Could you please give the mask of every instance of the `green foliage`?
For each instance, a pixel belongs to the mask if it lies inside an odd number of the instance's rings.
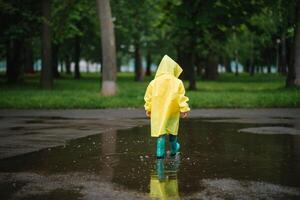
[[[60,56],[63,58],[65,54],[70,54],[70,49],[73,49],[73,41],[75,37],[80,36],[82,53],[81,57],[87,60],[99,62],[100,61],[99,57],[101,56],[101,50],[100,33],[99,22],[96,10],[96,1],[82,0],[65,0],[67,1],[54,0],[52,3],[52,26],[54,35],[53,36],[53,43],[60,45]]]
[[[65,76],[59,80],[55,80],[54,91],[43,91],[38,87],[38,75],[26,77],[26,81],[23,85],[15,86],[3,84],[4,80],[0,78],[0,108],[44,108],[48,109],[53,108],[104,108],[133,107],[142,108],[144,103],[143,96],[150,78],[147,78],[147,82],[141,83],[136,83],[132,81],[132,74],[123,73],[118,76],[119,91],[117,96],[113,97],[104,97],[99,94],[99,81],[98,74],[84,74],[81,80],[75,80],[69,76]],[[242,73],[239,77],[229,74],[223,74],[218,81],[209,81],[197,80],[199,91],[187,91],[187,95],[190,99],[191,108],[251,108],[274,107],[300,107],[300,90],[296,88],[284,89],[284,77],[280,75],[267,74],[255,75],[254,78]]]
[[[115,0],[111,1],[112,5],[112,11],[114,19],[115,30],[116,38],[116,42],[118,57],[122,63],[128,63],[129,59],[133,57],[134,45],[138,44],[141,48],[144,55],[146,54],[146,51],[150,50],[154,54],[161,54],[164,49],[164,45],[161,45],[163,41],[161,37],[165,29],[159,26],[159,24],[163,14],[160,9],[161,2],[150,0],[142,0],[138,1],[132,0]]]
[[[8,39],[26,39],[34,37],[32,36],[37,36],[39,32],[35,31],[40,24],[41,24],[42,20],[39,1],[35,0],[22,1],[18,0],[13,0],[9,1],[5,0],[0,0],[0,16],[2,20],[0,22],[1,29],[0,36],[0,42],[3,43]]]
[[[217,62],[218,58],[228,61],[238,58],[239,62],[243,64],[250,60],[257,66],[268,65],[274,65],[275,60],[274,53],[278,47],[276,40],[283,37],[287,40],[286,44],[292,41],[295,25],[294,15],[296,0],[253,0],[249,1],[241,0],[167,0],[163,1],[153,0],[110,0],[115,30],[118,64],[126,64],[133,56],[134,47],[137,43],[141,50],[142,56],[146,58],[146,53],[151,53],[152,61],[156,63],[165,53],[176,59],[180,51],[193,54],[192,58],[197,58],[205,67],[209,66],[207,60],[212,59]],[[80,38],[81,59],[101,63],[101,46],[99,20],[96,9],[96,1],[84,0],[51,0],[51,25],[53,36],[53,43],[58,51],[59,60],[70,58],[74,51],[74,40]],[[33,50],[35,59],[39,59],[41,50],[40,40],[41,32],[41,22],[45,19],[41,18],[41,1],[35,0],[0,0],[0,14],[1,20],[0,25],[3,30],[0,34],[0,57],[5,60],[7,40],[16,38],[20,40],[26,39],[28,43],[33,43]],[[199,65],[195,61],[193,65]]]

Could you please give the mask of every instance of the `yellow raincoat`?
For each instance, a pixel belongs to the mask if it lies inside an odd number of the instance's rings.
[[[159,137],[160,135],[167,134],[177,135],[178,131],[179,123],[180,112],[186,112],[190,110],[190,109],[187,103],[189,99],[185,95],[185,91],[183,83],[178,77],[182,72],[182,68],[173,60],[169,56],[165,55],[161,61],[158,67],[154,80],[151,81],[147,88],[144,99],[145,101],[145,110],[151,112],[151,137]]]

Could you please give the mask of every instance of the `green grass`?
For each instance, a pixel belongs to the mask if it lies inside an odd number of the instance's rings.
[[[64,76],[60,79],[56,80],[52,91],[44,91],[39,88],[39,75],[25,76],[25,82],[21,85],[7,85],[3,76],[0,79],[0,108],[81,108],[106,108],[129,107],[143,107],[144,102],[143,98],[145,90],[151,78],[146,78],[145,82],[139,83],[133,81],[133,75],[128,73],[121,73],[118,77],[118,86],[119,88],[118,95],[114,97],[104,97],[100,95],[100,77],[96,74],[82,74],[82,79],[78,80],[74,80],[72,76]],[[198,91],[187,91],[187,95],[190,99],[190,106],[193,108],[250,108],[273,107],[300,107],[300,88],[292,88],[288,89],[284,88],[285,80],[284,76],[272,74],[259,74],[252,77],[246,74],[240,74],[238,77],[231,74],[222,74],[217,81],[206,81],[199,79],[197,82]]]

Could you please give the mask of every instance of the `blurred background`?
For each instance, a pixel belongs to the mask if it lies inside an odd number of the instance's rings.
[[[300,33],[299,29],[300,17],[300,5],[299,0],[183,0],[62,0],[0,0],[1,29],[0,34],[0,81],[1,94],[0,107],[17,107],[21,108],[36,107],[47,108],[68,107],[137,107],[141,105],[144,91],[163,55],[167,54],[179,63],[184,70],[182,77],[191,97],[191,104],[195,107],[298,107],[300,103],[299,89],[295,86],[300,86]],[[108,93],[103,92],[103,81],[111,81],[117,85]],[[112,103],[105,102],[104,97],[118,95],[112,98]],[[45,89],[55,91],[41,93]],[[102,95],[95,95],[102,91]]]

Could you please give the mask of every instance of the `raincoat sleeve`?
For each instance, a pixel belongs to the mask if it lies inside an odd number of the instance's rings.
[[[178,98],[179,102],[180,112],[186,112],[190,111],[189,105],[188,105],[187,101],[189,101],[189,98],[185,96],[185,89],[182,81],[180,81],[179,88],[179,96]]]
[[[153,88],[152,83],[151,81],[147,88],[144,98],[145,102],[144,107],[146,111],[150,111],[151,113],[152,98],[152,86]]]

